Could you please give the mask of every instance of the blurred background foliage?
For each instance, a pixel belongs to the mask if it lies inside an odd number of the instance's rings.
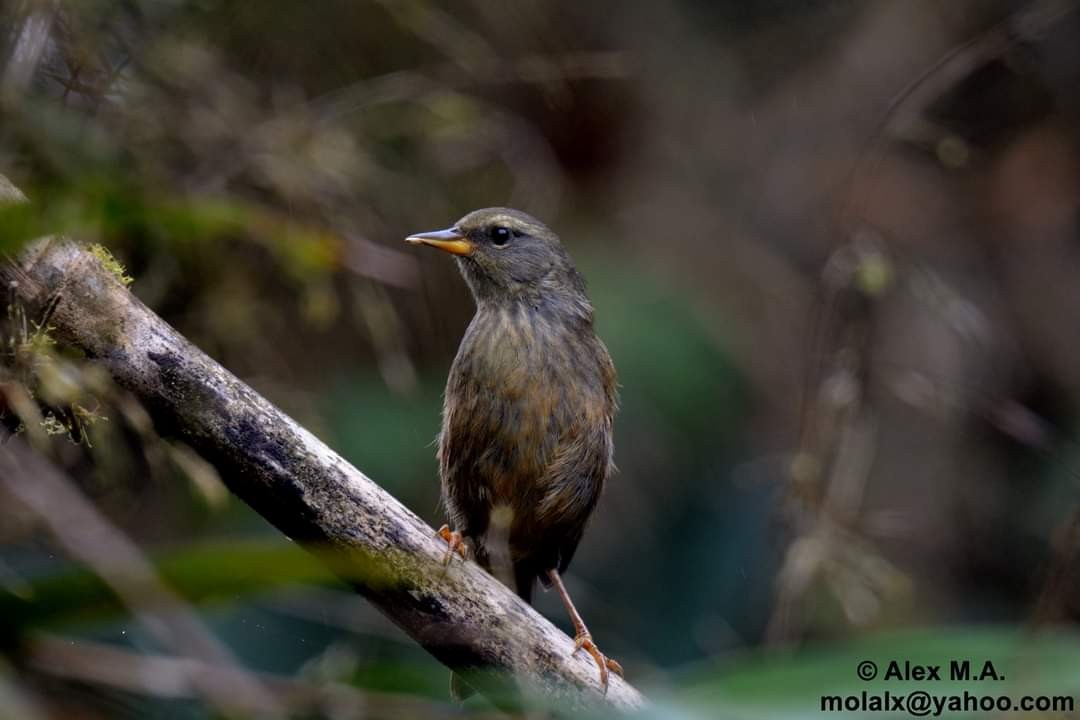
[[[131,290],[193,342],[300,421],[427,520],[440,524],[434,449],[444,379],[473,304],[449,260],[402,246],[406,233],[444,227],[474,207],[509,204],[535,214],[557,229],[584,273],[622,384],[615,477],[569,575],[570,588],[598,641],[668,716],[801,716],[818,710],[818,692],[865,690],[853,672],[860,658],[892,657],[941,663],[955,657],[1012,663],[1025,689],[1076,695],[1080,653],[1072,627],[1078,613],[1076,411],[1080,403],[1079,139],[1080,15],[1069,1],[925,0],[624,3],[232,0],[8,0],[0,10],[0,168],[32,201],[0,209],[0,251],[11,253],[31,238],[59,231],[102,246],[132,279]],[[239,697],[264,685],[290,716],[423,717],[494,713],[479,697],[461,711],[449,704],[445,669],[227,491],[213,469],[187,447],[158,436],[144,409],[13,303],[3,321],[0,415],[8,432],[28,435],[83,511],[148,557],[175,614],[191,619],[234,666],[225,679]],[[4,717],[209,717],[238,713],[205,682],[204,660],[163,644],[104,547],[73,554],[42,512],[5,496],[0,511],[0,715]],[[539,609],[562,624],[558,601],[542,594]]]

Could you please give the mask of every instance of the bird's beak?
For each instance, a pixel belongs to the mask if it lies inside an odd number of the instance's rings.
[[[463,236],[457,228],[413,234],[405,239],[406,243],[428,245],[458,256],[468,256],[474,251],[474,245]]]

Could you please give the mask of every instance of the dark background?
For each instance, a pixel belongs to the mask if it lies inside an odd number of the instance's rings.
[[[596,639],[666,716],[782,716],[815,712],[826,687],[856,693],[855,663],[865,657],[992,660],[1012,669],[1027,692],[1076,693],[1080,651],[1071,630],[1080,602],[1074,571],[1080,384],[1079,14],[1073,2],[934,1],[678,3],[266,1],[13,1],[0,10],[0,169],[32,199],[34,211],[3,214],[1,246],[9,252],[34,234],[62,231],[109,248],[133,279],[132,291],[201,348],[305,425],[434,526],[441,524],[434,447],[446,371],[474,307],[452,261],[402,244],[407,233],[445,227],[473,208],[508,204],[536,215],[558,231],[583,272],[621,382],[614,477],[567,580]],[[291,677],[317,697],[288,711],[296,716],[381,717],[452,715],[445,670],[223,488],[215,472],[186,448],[154,433],[141,409],[76,356],[50,344],[10,307],[4,327],[3,420],[9,430],[45,437],[46,454],[97,512],[131,540],[248,671]],[[104,589],[94,567],[72,560],[33,514],[6,499],[0,506],[0,716],[209,717],[220,711],[203,697],[147,680],[172,649],[159,646],[137,621],[141,610]],[[540,594],[538,608],[566,628],[556,597]],[[480,698],[465,713],[493,712]]]

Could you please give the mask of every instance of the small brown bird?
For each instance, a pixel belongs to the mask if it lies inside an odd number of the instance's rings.
[[[612,424],[617,402],[615,370],[607,349],[593,331],[593,310],[582,279],[556,235],[539,221],[522,212],[502,207],[472,211],[449,229],[412,235],[406,242],[428,245],[453,254],[478,306],[458,350],[447,383],[438,452],[442,497],[451,522],[438,532],[449,544],[447,560],[470,549],[478,563],[514,585],[518,595],[530,602],[536,579],[557,590],[577,633],[574,652],[585,649],[599,666],[601,686],[606,690],[609,670],[623,675],[619,664],[600,653],[559,577],[569,565],[613,465]],[[456,675],[452,686],[459,697],[465,695]]]

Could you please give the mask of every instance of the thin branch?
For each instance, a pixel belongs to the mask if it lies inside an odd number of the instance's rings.
[[[414,717],[437,717],[447,714],[444,706],[403,695],[361,690],[346,684],[334,682],[317,683],[274,675],[250,672],[232,665],[221,665],[199,660],[133,652],[122,648],[84,640],[73,640],[52,635],[38,635],[29,643],[28,664],[37,672],[73,681],[111,687],[156,698],[177,699],[195,699],[199,697],[196,687],[210,680],[239,687],[256,683],[270,689],[276,703],[292,713],[316,712],[333,718]],[[235,700],[239,709],[255,713],[261,709],[259,703],[248,705],[250,699],[242,695]]]
[[[15,34],[14,47],[8,60],[7,66],[0,79],[0,95],[6,101],[14,100],[29,84],[45,52],[50,36],[54,16],[56,12],[56,1],[50,0],[46,2],[23,2],[21,9],[23,16],[19,27]]]
[[[227,648],[212,635],[186,603],[161,581],[152,565],[132,542],[102,516],[59,470],[33,452],[20,437],[0,444],[0,489],[35,516],[47,529],[69,556],[87,566],[103,580],[146,630],[159,641],[182,656],[226,667],[235,665],[235,660]],[[261,717],[277,717],[283,715],[266,689],[248,675],[242,674],[226,680],[219,674],[205,674],[193,678],[193,687],[211,704],[224,711],[236,709],[239,702],[244,709],[256,709]]]

